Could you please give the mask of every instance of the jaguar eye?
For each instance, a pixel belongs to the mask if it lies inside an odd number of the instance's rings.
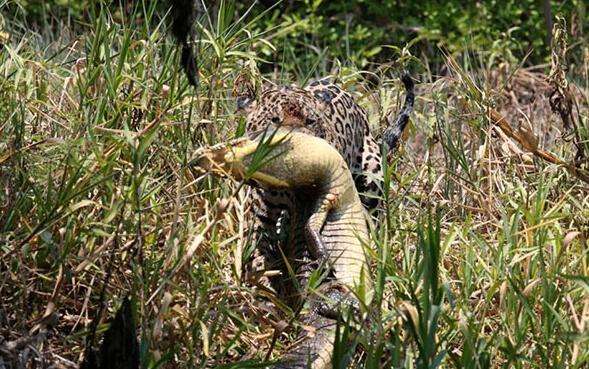
[[[271,122],[275,124],[278,124],[280,121],[279,117],[276,116],[271,118]]]

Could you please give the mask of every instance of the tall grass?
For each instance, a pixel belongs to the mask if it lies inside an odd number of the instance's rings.
[[[50,33],[36,33],[17,20],[8,21],[10,40],[0,54],[0,204],[0,334],[0,345],[28,336],[34,349],[1,351],[5,361],[71,367],[80,360],[94,320],[99,318],[98,334],[128,293],[133,297],[140,323],[141,359],[145,367],[253,367],[280,357],[296,332],[281,329],[285,322],[297,323],[279,300],[244,276],[242,264],[255,245],[247,231],[246,188],[224,180],[197,177],[185,168],[194,148],[243,134],[243,121],[233,115],[232,82],[246,70],[258,85],[262,78],[303,82],[329,72],[325,51],[297,65],[297,56],[285,53],[279,58],[289,67],[261,77],[255,66],[288,48],[288,33],[297,27],[265,29],[261,18],[246,14],[235,20],[231,4],[222,2],[216,15],[209,9],[198,24],[200,85],[194,90],[180,73],[175,45],[165,37],[165,25],[154,2],[138,2],[131,12],[97,8],[84,32],[70,33],[66,19]],[[486,64],[486,53],[475,50],[447,65],[451,75],[442,77],[424,71],[407,146],[386,165],[386,210],[372,233],[375,296],[358,333],[351,328],[352,321],[341,322],[336,365],[352,363],[361,367],[428,368],[584,368],[589,361],[588,227],[589,223],[587,185],[554,164],[545,163],[526,152],[488,120],[485,109],[492,105],[515,122],[535,114],[532,126],[545,148],[571,159],[575,148],[560,139],[561,123],[550,113],[544,91],[533,87],[539,72],[507,64]],[[361,71],[342,66],[338,76],[368,110],[376,133],[383,114],[401,104],[401,85],[393,79],[372,89],[364,85]],[[570,78],[578,82],[580,118],[587,125],[587,65],[570,71]],[[106,305],[103,316],[98,316],[103,285]],[[404,58],[413,60],[406,48]]]

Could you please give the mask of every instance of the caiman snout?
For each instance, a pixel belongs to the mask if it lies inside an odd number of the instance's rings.
[[[246,144],[249,141],[246,139],[237,139],[212,146],[207,146],[197,149],[188,165],[199,174],[212,173],[223,176],[231,176],[237,179],[243,176],[242,164],[235,159],[234,149],[238,148]]]

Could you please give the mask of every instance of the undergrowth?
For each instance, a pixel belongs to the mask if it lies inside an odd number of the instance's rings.
[[[349,64],[325,63],[325,53],[318,53],[311,64],[297,65],[296,55],[284,54],[282,62],[295,67],[260,76],[257,67],[269,57],[257,50],[280,50],[271,40],[290,30],[258,27],[265,14],[233,17],[232,9],[223,7],[201,19],[198,63],[201,85],[191,88],[179,69],[177,48],[169,38],[154,2],[139,3],[129,15],[98,8],[84,32],[71,32],[65,21],[48,34],[31,31],[22,23],[5,20],[11,37],[0,52],[0,360],[25,367],[77,367],[96,319],[99,336],[126,295],[132,296],[140,328],[140,357],[145,367],[251,367],[279,358],[295,333],[287,329],[274,340],[275,332],[288,317],[288,308],[244,278],[243,264],[254,248],[248,229],[247,188],[227,180],[196,177],[186,166],[195,148],[243,135],[243,120],[233,114],[232,83],[245,72],[258,83],[263,79],[301,83],[332,72],[369,112],[374,133],[381,134],[384,115],[399,108],[403,92],[395,70],[360,71]],[[551,89],[544,66],[525,68],[475,49],[447,56],[443,76],[427,68],[405,48],[397,48],[399,61],[419,72],[418,98],[406,144],[385,163],[385,208],[372,235],[375,301],[369,309],[370,322],[357,334],[342,325],[335,363],[371,368],[586,368],[589,362],[589,259],[588,254],[589,212],[588,184],[560,164],[550,163],[524,144],[529,141],[565,162],[586,170],[586,161],[576,156],[576,143],[562,138],[570,131],[550,109]],[[588,145],[589,67],[587,43],[573,45],[586,59],[567,70],[581,145]],[[488,113],[492,108],[523,133],[523,144],[501,129]]]

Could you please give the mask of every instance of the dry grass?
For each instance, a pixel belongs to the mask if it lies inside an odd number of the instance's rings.
[[[243,275],[242,262],[253,251],[247,230],[246,190],[231,182],[195,177],[184,166],[195,147],[236,136],[243,124],[234,115],[230,92],[246,57],[253,63],[263,35],[245,35],[243,23],[222,34],[206,34],[201,53],[201,87],[191,91],[178,69],[175,49],[149,9],[143,9],[143,24],[116,23],[107,12],[99,15],[92,30],[51,41],[30,32],[13,35],[0,56],[0,230],[0,366],[70,368],[80,362],[94,320],[99,334],[106,329],[107,319],[128,293],[134,298],[140,329],[141,358],[147,367],[212,367],[239,362],[243,368],[279,356],[293,331],[285,330],[271,350],[273,336],[291,317],[289,310]],[[527,69],[505,63],[486,67],[467,54],[448,57],[448,76],[422,74],[415,114],[405,147],[391,161],[388,176],[388,207],[375,233],[374,273],[383,308],[371,307],[372,324],[354,338],[364,348],[341,353],[342,359],[354,355],[365,367],[584,368],[589,361],[589,298],[588,281],[589,186],[569,171],[565,162],[587,171],[558,115],[552,113],[545,65]],[[386,80],[376,89],[361,88],[360,74],[352,68],[341,68],[339,76],[370,112],[376,133],[383,113],[400,105],[402,91],[398,80]],[[568,71],[571,95],[579,109],[576,116],[581,127],[589,125],[588,58],[585,63]],[[507,120],[508,129],[490,114],[491,108]],[[548,152],[560,161],[546,161],[538,152]],[[294,79],[304,78],[293,71],[284,71]],[[587,143],[586,130],[579,134]],[[105,309],[101,310],[103,288]]]

